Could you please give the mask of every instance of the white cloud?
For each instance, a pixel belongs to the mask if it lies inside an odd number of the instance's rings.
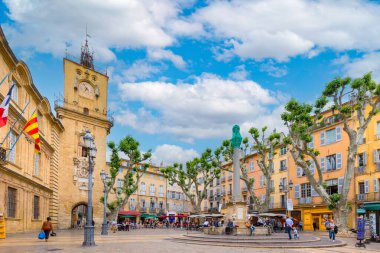
[[[45,53],[52,53],[57,56],[63,56],[66,45],[70,45],[68,49],[77,55],[84,38],[84,31],[87,23],[89,32],[92,36],[91,45],[96,51],[95,57],[103,61],[115,60],[116,56],[113,51],[134,48],[150,48],[158,58],[172,61],[177,68],[184,69],[186,65],[181,57],[163,49],[169,46],[178,45],[178,38],[189,37],[212,43],[216,59],[227,61],[236,55],[243,59],[261,60],[270,58],[280,62],[296,56],[314,57],[327,48],[338,51],[357,50],[368,52],[380,49],[380,5],[375,2],[364,0],[339,0],[335,1],[293,0],[288,1],[268,0],[264,1],[224,0],[207,1],[207,5],[192,9],[197,1],[147,0],[104,1],[86,0],[77,0],[55,1],[53,5],[49,0],[34,1],[30,0],[5,0],[11,22],[2,25],[13,46]],[[190,8],[193,14],[187,14]]]
[[[250,72],[246,70],[244,65],[241,65],[236,67],[234,72],[230,73],[229,76],[231,79],[240,81],[242,80],[246,80],[247,78],[250,74]]]
[[[152,162],[157,165],[160,165],[162,162],[164,166],[172,165],[174,163],[184,163],[200,155],[193,149],[185,149],[179,146],[175,145],[164,144],[156,147],[154,151],[152,153]]]
[[[266,72],[271,76],[279,78],[283,76],[287,75],[288,72],[286,67],[280,67],[275,65],[274,61],[270,60],[266,63],[264,63],[260,65],[260,71],[265,72]]]
[[[155,64],[146,60],[136,60],[130,67],[123,71],[123,75],[124,79],[125,80],[133,82],[140,80],[143,80],[151,77],[155,74],[159,73],[165,69],[167,67],[163,64]]]
[[[111,49],[118,49],[148,47],[165,47],[171,45],[176,41],[175,37],[166,31],[167,25],[177,20],[181,10],[181,3],[169,0],[156,1],[152,0],[105,1],[81,0],[52,1],[44,0],[39,1],[23,0],[4,0],[9,10],[9,17],[13,22],[4,26],[7,35],[13,46],[32,49],[41,52],[51,53],[57,56],[63,56],[67,44],[71,45],[68,51],[78,51],[85,36],[85,27],[88,26],[89,34],[94,38],[90,44],[96,51],[95,57],[101,60],[108,61],[116,58]],[[183,26],[187,21],[183,20]]]
[[[175,54],[169,50],[157,49],[149,49],[148,52],[148,57],[152,60],[157,61],[164,60],[168,60],[172,62],[178,69],[182,69],[182,70],[186,68],[186,63],[181,56]]]
[[[372,72],[372,77],[378,82],[380,82],[380,52],[375,52],[367,54],[366,54],[359,58],[351,60],[347,57],[341,58],[336,62],[344,64],[343,67],[345,74],[353,78],[361,77],[365,74],[369,72]]]
[[[218,137],[225,138],[230,135],[231,127],[235,124],[248,124],[259,127],[269,123],[275,126],[282,127],[279,111],[284,98],[282,94],[269,91],[253,81],[240,81],[226,80],[214,75],[206,74],[195,79],[195,84],[181,83],[177,84],[161,82],[125,83],[119,85],[122,102],[139,102],[140,108],[121,110],[115,118],[118,123],[132,127],[140,131],[153,134],[158,133],[169,133],[182,140],[192,141],[194,139],[202,139]]]
[[[211,1],[209,5],[197,11],[192,17],[194,21],[202,23],[209,39],[211,36],[214,40],[221,39],[233,44],[231,49],[227,44],[226,49],[219,48],[218,52],[226,55],[227,59],[231,57],[232,53],[242,58],[250,58],[258,60],[271,58],[281,61],[286,61],[291,57],[302,55],[313,57],[326,48],[341,51],[355,49],[366,51],[380,49],[380,14],[380,5],[371,1],[361,0],[354,0],[350,1],[342,0],[335,1],[323,0],[319,1],[305,0],[280,1],[276,0],[256,1],[232,0],[230,1]],[[216,55],[221,59],[221,55]]]

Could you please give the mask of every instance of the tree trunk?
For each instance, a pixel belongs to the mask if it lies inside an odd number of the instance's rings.
[[[109,220],[112,221],[114,220],[117,221],[118,214],[119,210],[118,209],[114,209],[116,210],[112,211],[109,217]]]
[[[348,225],[348,216],[350,211],[347,207],[343,207],[338,205],[336,209],[333,210],[334,220],[335,225],[337,225],[339,230],[339,234],[346,235],[350,234],[349,228]]]

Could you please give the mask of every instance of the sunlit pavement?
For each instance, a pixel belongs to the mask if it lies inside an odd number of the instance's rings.
[[[83,230],[71,230],[57,231],[57,236],[50,239],[48,243],[37,239],[37,233],[12,234],[7,236],[7,239],[0,240],[0,253],[24,253],[28,252],[32,253],[49,252],[104,252],[108,253],[129,252],[144,253],[152,252],[156,253],[165,252],[178,252],[182,253],[193,252],[206,253],[213,252],[217,253],[226,251],[226,247],[177,243],[168,238],[188,233],[182,230],[150,229],[140,229],[129,231],[119,231],[116,233],[111,233],[107,236],[100,236],[100,230],[96,230],[95,241],[97,246],[89,248],[82,247],[83,237]],[[229,251],[238,252],[333,252],[380,252],[380,243],[374,243],[368,244],[366,249],[362,248],[355,248],[356,238],[338,238],[347,242],[347,246],[335,248],[321,248],[307,249],[303,248],[297,249],[266,249],[246,248],[242,247],[236,248],[227,248]],[[319,232],[315,233],[311,232],[305,232],[304,234],[322,237],[327,236],[327,233]]]

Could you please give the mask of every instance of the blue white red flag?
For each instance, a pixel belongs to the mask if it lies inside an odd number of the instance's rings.
[[[13,84],[10,89],[7,95],[2,102],[0,106],[0,127],[2,127],[6,125],[8,117],[9,105],[11,99],[12,91],[14,87],[15,84]]]

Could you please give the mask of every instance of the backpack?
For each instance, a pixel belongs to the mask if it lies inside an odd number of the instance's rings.
[[[338,228],[335,224],[334,229],[334,233],[337,234],[338,232]]]

